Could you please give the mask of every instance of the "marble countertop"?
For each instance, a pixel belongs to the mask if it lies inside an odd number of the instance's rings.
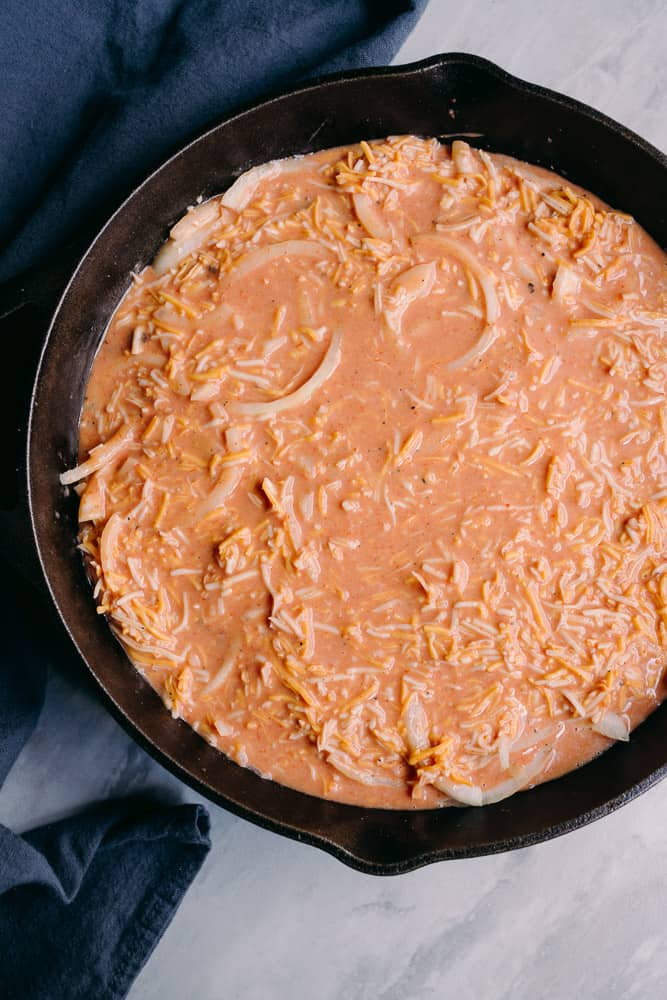
[[[175,998],[258,1000],[315,997],[320,1000],[416,1000],[420,998],[568,1000],[575,995],[588,998],[663,998],[667,993],[663,892],[667,884],[667,783],[661,784],[614,815],[556,841],[506,855],[443,864],[386,880],[358,874],[317,850],[285,840],[211,806],[213,850],[175,918],[130,993],[131,1000],[171,1000]],[[667,149],[667,63],[664,58],[667,12],[663,0],[577,0],[466,0],[465,4],[433,0],[397,58],[399,64],[444,51],[467,51],[486,56],[517,75],[577,97],[616,118],[658,146]],[[176,802],[199,798],[139,749],[74,677],[51,674],[43,717],[2,790],[2,821],[19,830],[59,817],[94,799],[151,789]]]

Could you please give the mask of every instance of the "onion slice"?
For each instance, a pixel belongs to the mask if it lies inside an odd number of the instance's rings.
[[[481,806],[493,804],[509,797],[524,788],[527,784],[535,779],[544,769],[551,751],[548,747],[538,753],[512,777],[502,782],[491,789],[485,790],[479,786],[462,784],[443,777],[436,779],[433,783],[438,789],[460,804],[471,806]]]
[[[232,281],[246,276],[257,269],[272,262],[277,259],[292,256],[297,256],[313,258],[320,258],[324,255],[332,253],[331,249],[318,242],[306,240],[288,240],[283,242],[266,245],[252,252],[239,257],[228,277]]]
[[[473,156],[472,149],[469,144],[461,140],[456,140],[452,143],[451,150],[451,154],[454,165],[459,174],[473,174],[478,170]]]
[[[266,180],[272,180],[280,174],[288,173],[301,167],[302,156],[296,156],[283,159],[270,161],[252,168],[240,175],[223,195],[221,200],[224,206],[239,212],[246,208],[260,183]]]
[[[481,216],[477,214],[446,223],[438,223],[436,227],[439,231],[446,231],[450,232],[466,230],[481,222]]]
[[[80,523],[87,521],[101,520],[105,517],[106,511],[106,497],[104,483],[99,475],[94,474],[90,479],[82,496],[79,504],[78,519]]]
[[[287,409],[306,403],[312,396],[333,374],[341,360],[341,350],[342,336],[341,331],[337,330],[333,333],[330,344],[319,366],[310,378],[294,391],[278,399],[266,402],[237,402],[231,403],[229,408],[235,412],[260,419],[267,419]]]
[[[407,741],[410,748],[414,753],[429,746],[429,723],[424,709],[417,695],[413,693],[409,698],[403,714]]]
[[[365,771],[358,767],[347,754],[339,751],[334,751],[327,754],[327,762],[342,774],[351,779],[367,786],[403,787],[402,779],[395,778]]]
[[[581,282],[578,274],[570,268],[562,264],[559,264],[552,285],[552,298],[557,301],[564,304],[573,299],[578,294]]]
[[[598,722],[592,726],[594,731],[612,740],[622,741],[626,742],[629,741],[629,726],[623,717],[612,711],[608,710],[602,716]]]
[[[435,281],[436,273],[436,263],[432,261],[425,263],[421,263],[410,268],[399,274],[392,286],[391,293],[393,304],[384,308],[384,315],[388,328],[400,337],[403,317],[408,307],[418,299],[429,294]]]
[[[202,690],[202,694],[207,695],[214,692],[224,685],[231,675],[239,654],[241,642],[240,637],[237,633],[231,640],[225,656],[219,669]]]
[[[188,239],[213,223],[220,219],[220,202],[218,198],[213,198],[190,209],[186,213],[170,230],[170,237],[177,242]]]
[[[493,324],[498,319],[500,312],[499,304],[490,272],[480,263],[476,256],[464,247],[447,237],[436,234],[424,234],[413,238],[412,243],[419,249],[427,249],[441,250],[445,253],[456,258],[467,267],[478,281],[484,298],[487,324]]]
[[[439,249],[454,257],[470,270],[479,283],[484,299],[487,326],[478,341],[463,355],[448,365],[449,370],[458,370],[486,353],[498,337],[499,332],[493,325],[500,315],[500,307],[490,272],[484,268],[474,254],[447,237],[431,234],[414,237],[412,242],[419,249]]]
[[[161,658],[167,659],[176,664],[184,663],[185,658],[185,654],[177,654],[163,645],[150,644],[146,642],[137,642],[133,640],[127,635],[121,632],[113,623],[113,619],[108,623],[112,631],[125,650],[128,656],[132,658],[131,650]]]
[[[482,335],[474,345],[465,353],[447,366],[450,371],[454,371],[460,369],[479,357],[486,353],[498,337],[498,331],[496,327],[487,326]]]
[[[244,467],[239,465],[230,468],[225,471],[220,478],[217,484],[206,499],[200,504],[197,511],[200,518],[204,518],[218,508],[224,505],[228,498],[233,494],[240,482],[243,475]]]
[[[363,193],[352,194],[352,199],[357,217],[362,225],[373,238],[388,242],[392,241],[392,234],[388,224],[382,213],[371,197]]]
[[[59,477],[62,485],[67,486],[77,482],[96,472],[113,461],[127,448],[134,436],[134,427],[130,425],[123,425],[109,440],[92,449],[87,460],[74,468],[63,473]]]
[[[123,518],[117,513],[113,513],[107,522],[100,536],[100,563],[106,582],[110,587],[110,581],[114,574],[118,574],[118,568],[116,564],[116,558],[119,545],[121,531],[123,527]]]
[[[201,246],[223,220],[221,213],[221,200],[215,197],[191,209],[172,227],[169,238],[163,245],[154,259],[152,266],[155,273],[159,276],[165,273]]]

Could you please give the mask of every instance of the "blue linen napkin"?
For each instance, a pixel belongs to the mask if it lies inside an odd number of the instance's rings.
[[[189,0],[83,0],[71,4],[61,0],[4,0],[0,7],[0,79],[4,80],[0,118],[0,245],[6,247],[0,259],[0,282],[25,269],[50,250],[88,216],[96,220],[150,170],[189,137],[212,121],[272,90],[288,87],[306,76],[389,62],[416,21],[426,0]]]
[[[0,5],[0,247],[0,281],[13,278],[45,258],[75,231],[96,226],[142,176],[206,124],[267,93],[314,74],[389,62],[417,19],[427,0],[226,0],[32,0],[4,0]],[[138,799],[98,804],[81,814],[19,836],[0,824],[0,996],[25,1000],[114,1000],[124,996],[158,941],[209,850],[208,813],[200,806],[166,806]],[[0,666],[0,787],[36,724],[42,707],[47,668],[58,669],[75,655],[52,626],[44,598],[0,558],[0,632],[4,641]],[[11,539],[3,537],[1,549],[11,548]]]

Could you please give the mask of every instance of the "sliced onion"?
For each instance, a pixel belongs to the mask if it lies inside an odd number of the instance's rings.
[[[116,560],[119,547],[120,536],[123,525],[123,519],[118,513],[114,513],[107,522],[100,536],[100,561],[102,570],[108,584],[112,576],[119,572]]]
[[[157,308],[152,315],[152,319],[158,323],[164,323],[182,333],[187,334],[189,327],[187,321],[176,310],[172,304],[166,304]],[[160,357],[159,362],[160,366],[164,364],[164,357]]]
[[[87,521],[101,520],[105,517],[106,511],[106,495],[103,481],[99,475],[93,475],[90,479],[82,496],[79,504],[78,519],[80,523]]]
[[[480,787],[473,785],[467,785],[453,781],[446,778],[442,777],[433,781],[433,785],[454,801],[464,805],[473,806],[483,806],[484,793]]]
[[[327,761],[342,774],[351,779],[368,786],[404,787],[404,782],[400,779],[365,771],[355,765],[349,756],[343,753],[334,751],[327,754]]]
[[[492,159],[486,152],[480,149],[477,149],[477,153],[484,164],[489,174],[489,177],[495,182],[498,178],[498,174]]]
[[[220,200],[215,197],[188,210],[186,214],[173,226],[170,232],[170,237],[176,241],[185,240],[217,221],[220,217]]]
[[[544,770],[551,752],[550,748],[546,748],[537,754],[512,777],[490,789],[485,790],[478,786],[459,783],[443,777],[436,779],[433,783],[437,789],[443,792],[455,801],[465,805],[478,806],[493,804],[511,796],[521,790]]]
[[[455,140],[452,144],[451,149],[452,159],[458,173],[463,174],[472,174],[477,172],[477,165],[475,162],[470,145],[462,140]]]
[[[461,231],[470,228],[478,223],[482,221],[480,215],[471,215],[464,218],[447,223],[438,223],[436,227],[439,231]]]
[[[483,355],[493,344],[498,336],[498,331],[496,327],[492,326],[487,326],[483,334],[473,346],[463,355],[454,361],[449,363],[447,367],[452,371],[460,369]]]
[[[502,770],[508,770],[510,766],[510,760],[511,742],[507,736],[503,735],[498,740],[498,753],[500,766]]]
[[[204,518],[218,508],[224,505],[229,498],[234,492],[242,479],[244,468],[242,465],[229,467],[222,475],[218,483],[214,488],[209,495],[199,506],[197,512],[200,518]]]
[[[388,326],[398,337],[401,333],[402,321],[407,308],[418,299],[429,294],[435,281],[436,271],[435,261],[416,265],[401,273],[392,285],[391,296],[395,300],[395,304],[384,309],[385,320]]]
[[[223,220],[221,213],[221,199],[213,198],[191,209],[172,227],[169,238],[159,251],[153,262],[152,268],[158,276],[163,274],[175,266],[203,244],[208,237]]]
[[[219,736],[226,737],[233,736],[237,732],[235,728],[222,720],[217,719],[213,721],[213,727]]]
[[[437,234],[425,234],[413,238],[412,242],[419,249],[439,249],[456,258],[467,267],[479,282],[485,302],[486,320],[488,324],[493,324],[499,317],[500,309],[498,300],[490,272],[483,266],[475,255],[455,241]]]
[[[220,393],[220,382],[217,380],[211,380],[198,386],[190,392],[190,399],[195,402],[206,402],[215,398]]]
[[[237,402],[231,403],[229,408],[238,413],[260,419],[267,419],[287,409],[308,402],[314,393],[329,379],[340,363],[342,335],[340,330],[336,330],[333,335],[326,353],[317,369],[309,379],[293,392],[278,399],[266,402]]]
[[[558,722],[551,722],[536,731],[526,732],[519,738],[512,743],[510,749],[511,753],[516,754],[537,746],[548,741],[550,747],[553,747],[555,743],[567,729],[567,724],[563,721]]]
[[[562,264],[558,266],[552,287],[552,298],[562,303],[574,297],[578,294],[580,287],[580,276],[570,268]]]
[[[123,425],[108,441],[92,449],[87,460],[74,468],[63,473],[59,477],[62,485],[66,486],[77,482],[96,472],[116,459],[127,447],[134,438],[134,427],[130,425]]]
[[[210,694],[217,690],[224,685],[231,675],[236,663],[240,649],[241,642],[239,634],[235,634],[231,640],[220,668],[203,689],[202,693],[206,695]]]
[[[222,197],[222,204],[240,213],[247,206],[260,182],[275,178],[289,161],[274,160],[252,168],[240,175]]]
[[[298,256],[314,258],[319,258],[332,252],[329,248],[318,242],[305,240],[289,240],[282,242],[268,245],[260,248],[239,258],[229,275],[227,280],[236,280],[246,276],[257,269],[270,263],[279,258],[291,256]]]
[[[123,633],[110,621],[110,628],[131,658],[131,650],[161,658],[167,659],[176,664],[184,663],[185,655],[175,653],[168,649],[163,645],[150,644],[144,641],[140,642],[131,639],[128,635]]]
[[[407,741],[412,753],[423,749],[429,745],[429,725],[426,713],[417,695],[413,693],[409,698],[403,714]]]
[[[593,730],[610,739],[627,742],[629,739],[629,727],[625,719],[616,713],[608,710],[602,716],[598,722],[592,726]]]
[[[392,295],[404,293],[410,302],[429,293],[435,280],[435,262],[430,262],[416,265],[399,274],[392,288]]]
[[[383,214],[371,197],[363,193],[355,193],[352,197],[355,210],[359,221],[373,238],[389,242],[392,240],[392,234],[388,224]]]
[[[500,315],[500,307],[490,273],[471,252],[454,241],[436,234],[427,234],[413,238],[413,244],[418,247],[440,249],[453,256],[468,268],[478,281],[484,298],[487,325],[480,338],[465,354],[448,365],[449,370],[457,370],[482,356],[493,344],[500,333],[493,325]]]

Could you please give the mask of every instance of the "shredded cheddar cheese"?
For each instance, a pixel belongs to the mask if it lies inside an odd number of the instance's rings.
[[[176,225],[154,264],[142,271],[116,311],[93,369],[81,421],[80,464],[60,478],[80,495],[80,548],[86,560],[97,604],[135,665],[161,695],[169,711],[234,760],[300,790],[365,805],[409,808],[494,802],[573,767],[629,733],[663,698],[667,643],[667,291],[664,256],[632,219],[545,171],[456,143],[400,136],[254,168],[222,196],[196,206]]]

